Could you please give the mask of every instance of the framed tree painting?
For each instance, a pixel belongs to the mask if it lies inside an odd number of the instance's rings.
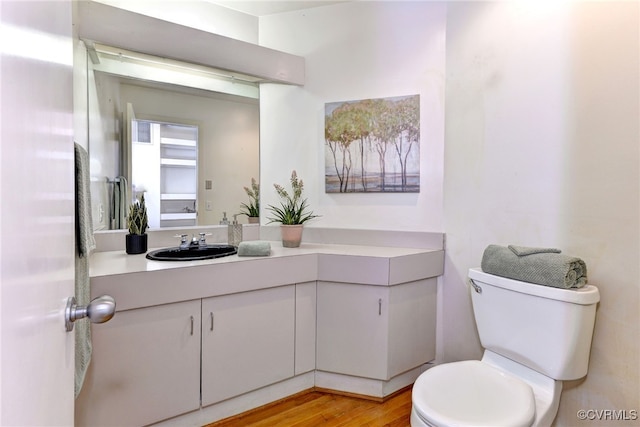
[[[404,96],[329,103],[325,104],[325,192],[330,193],[391,192],[420,192],[420,108],[419,95]]]

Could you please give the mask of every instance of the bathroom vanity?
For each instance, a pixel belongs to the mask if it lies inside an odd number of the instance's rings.
[[[93,327],[93,357],[82,392],[76,403],[76,425],[146,425],[160,422],[164,425],[203,425],[314,387],[360,394],[380,399],[413,382],[435,356],[436,277],[443,273],[443,248],[428,249],[359,245],[305,243],[299,248],[289,249],[274,240],[270,257],[231,257],[191,262],[161,262],[148,260],[142,255],[127,255],[122,251],[96,252],[91,259],[92,296],[110,294],[117,300],[117,313],[110,322]]]

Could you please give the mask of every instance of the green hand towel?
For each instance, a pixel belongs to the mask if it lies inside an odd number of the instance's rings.
[[[239,244],[237,252],[238,256],[269,256],[271,251],[271,247],[269,242],[265,241],[244,241]]]

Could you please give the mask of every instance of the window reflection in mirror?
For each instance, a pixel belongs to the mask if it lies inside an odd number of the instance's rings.
[[[149,224],[150,228],[196,226],[198,209],[197,184],[198,126],[142,120],[132,120],[132,188],[135,196],[139,198],[141,194],[145,194]]]
[[[164,202],[165,218],[191,216],[195,226],[219,224],[224,212],[229,216],[239,212],[241,203],[246,202],[246,194],[242,188],[259,176],[259,103],[257,99],[257,88],[249,97],[184,86],[184,79],[188,80],[191,72],[184,72],[182,84],[145,80],[116,74],[113,62],[109,64],[108,72],[99,70],[102,65],[88,61],[89,152],[91,157],[92,197],[95,230],[114,229],[114,184],[122,176],[127,183],[129,202],[143,190],[149,207],[156,198],[149,182],[157,177],[160,187],[157,193],[157,205],[159,213]],[[190,154],[179,144],[166,144],[167,158],[177,160],[186,155],[191,166],[189,170],[171,165],[162,166],[161,156],[152,156],[147,152],[141,156],[158,158],[158,162],[148,163],[141,172],[135,165],[133,147],[144,143],[133,143],[140,131],[140,125],[149,129],[150,135],[163,129],[179,133],[167,138],[184,139],[184,132],[197,135]],[[185,222],[161,220],[158,216],[157,223],[158,227],[184,226]],[[178,188],[186,175],[193,177],[192,185],[184,192]],[[115,228],[126,228],[126,223],[119,222]],[[157,227],[154,218],[150,228]],[[174,199],[189,194],[187,199]],[[245,217],[239,216],[241,222],[247,222]]]

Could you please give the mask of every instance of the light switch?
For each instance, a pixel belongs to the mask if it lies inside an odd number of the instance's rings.
[[[212,188],[212,180],[205,180],[205,189],[207,190],[211,190]]]

